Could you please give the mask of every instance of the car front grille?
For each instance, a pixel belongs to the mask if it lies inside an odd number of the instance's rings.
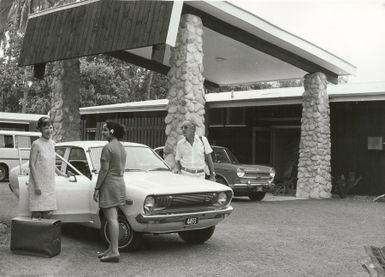
[[[216,195],[217,194],[212,192],[208,192],[206,193],[183,194],[170,195],[164,196],[157,196],[156,199],[156,205],[159,206],[163,206],[169,208],[175,208],[191,206],[206,206],[211,204]]]
[[[269,172],[246,172],[246,174],[241,178],[248,179],[259,181],[262,182],[266,182],[272,179]]]
[[[160,195],[154,196],[155,200],[155,207],[151,214],[162,214],[177,213],[194,212],[208,210],[216,209],[217,208],[214,204],[216,203],[217,199],[218,192],[206,192],[202,193],[181,194],[167,195]],[[228,193],[228,197],[231,199],[232,195]]]

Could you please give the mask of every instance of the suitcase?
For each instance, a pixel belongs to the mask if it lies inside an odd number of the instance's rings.
[[[58,255],[61,250],[61,221],[56,219],[32,219],[28,217],[17,217],[12,219],[11,230],[11,242],[10,247],[13,252],[17,254],[45,257],[52,257]]]

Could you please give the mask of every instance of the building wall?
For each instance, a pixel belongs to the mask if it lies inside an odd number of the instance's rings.
[[[164,146],[166,140],[164,119],[166,115],[165,111],[156,111],[152,112],[143,112],[121,113],[111,113],[87,115],[81,116],[83,129],[82,134],[82,140],[102,140],[101,132],[103,124],[107,120],[115,120],[121,123],[126,129],[126,134],[123,140],[127,141],[145,144],[153,148],[161,146]]]
[[[377,195],[385,193],[385,152],[384,148],[385,136],[385,101],[372,101],[370,102],[352,102],[330,103],[330,110],[332,150],[332,175],[334,180],[343,173],[346,178],[353,171],[356,178],[362,175],[362,179],[350,193],[366,195]],[[297,159],[300,131],[301,104],[280,106],[250,107],[244,108],[246,116],[244,126],[234,127],[226,126],[226,114],[232,108],[212,109],[209,114],[214,114],[215,123],[209,129],[209,138],[211,142],[230,148],[243,163],[260,163],[274,166],[277,172],[277,179],[281,180],[289,175],[296,175],[295,167]],[[373,142],[370,147],[383,147],[379,150],[368,149],[368,141],[370,137],[374,142],[382,140],[382,144]],[[218,116],[223,119],[219,121]]]
[[[371,102],[357,102],[335,103],[331,103],[331,124],[332,146],[332,175],[335,177],[342,174],[347,176],[349,172],[355,172],[357,177],[362,175],[362,179],[358,184],[351,192],[355,194],[363,194],[376,195],[385,193],[385,152],[384,148],[385,128],[385,118],[384,114],[385,106],[385,101],[375,101]],[[382,139],[382,143],[374,143],[369,147],[368,142],[368,138],[378,138]],[[383,148],[378,150],[370,149],[376,147]]]
[[[281,179],[296,175],[296,166],[300,134],[302,106],[298,105],[265,106],[233,108],[216,108],[208,109],[207,120],[208,130],[207,135],[211,144],[226,146],[235,154],[242,163],[257,163],[275,166],[277,173],[277,179]],[[355,173],[356,177],[362,176],[362,180],[358,184],[350,193],[366,195],[377,195],[385,193],[385,152],[384,148],[385,134],[385,101],[373,101],[369,102],[330,102],[331,137],[332,143],[332,175],[334,180],[343,173],[346,177],[351,171]],[[164,132],[165,128],[164,119],[166,115],[165,111],[148,112],[117,113],[82,116],[84,129],[83,139],[87,138],[87,129],[95,131],[93,139],[101,139],[101,128],[106,119],[115,119],[124,124],[128,131],[125,139],[129,141],[147,144],[151,147],[163,146],[166,138]],[[369,149],[377,147],[383,148],[379,150]],[[372,143],[368,146],[368,137]],[[382,143],[375,143],[382,139]]]

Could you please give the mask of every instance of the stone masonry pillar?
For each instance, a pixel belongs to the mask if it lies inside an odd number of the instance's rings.
[[[296,196],[307,198],[331,198],[331,164],[330,166],[331,154],[330,125],[330,113],[328,97],[326,89],[327,85],[326,76],[322,73],[314,73],[305,75],[305,84],[304,82],[305,91],[303,94],[303,105],[301,125],[301,134],[299,150],[298,179]]]
[[[168,74],[169,79],[168,100],[168,113],[165,119],[167,140],[165,144],[164,153],[166,163],[173,169],[175,168],[175,156],[176,144],[182,137],[181,125],[184,120],[188,119],[192,119],[198,124],[197,131],[197,135],[204,135],[205,128],[204,123],[205,105],[203,67],[203,53],[202,46],[203,26],[200,18],[190,14],[184,14],[181,18],[175,47],[171,49],[170,66],[170,70]]]

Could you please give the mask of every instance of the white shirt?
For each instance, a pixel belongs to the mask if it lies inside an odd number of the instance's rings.
[[[195,134],[194,139],[193,146],[188,142],[185,137],[178,141],[176,149],[176,153],[175,160],[180,162],[182,167],[190,169],[197,170],[204,169],[206,165],[205,160],[205,154],[209,154],[213,152],[213,151],[206,137],[202,136],[202,142],[198,135]]]

